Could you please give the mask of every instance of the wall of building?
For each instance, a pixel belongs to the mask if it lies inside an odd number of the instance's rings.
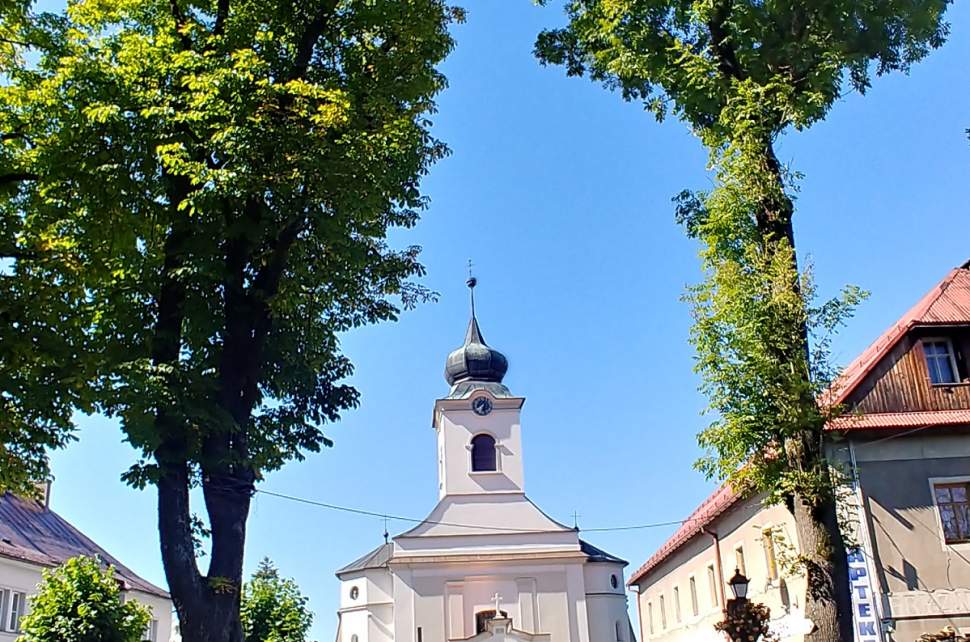
[[[890,638],[904,642],[910,642],[923,633],[934,632],[947,625],[970,632],[970,544],[945,544],[939,513],[934,500],[931,486],[933,482],[970,481],[970,437],[959,434],[910,436],[893,439],[857,440],[853,442],[866,512],[866,522],[870,532],[879,590],[882,594],[883,615],[896,621],[896,631]]]
[[[340,607],[338,613],[340,624],[337,642],[390,642],[394,639],[393,630],[393,585],[391,573],[388,569],[375,568],[343,576],[340,588]]]
[[[890,353],[873,370],[847,400],[849,406],[858,412],[869,413],[902,412],[932,410],[946,410],[970,408],[970,386],[966,385],[966,375],[968,371],[965,355],[970,354],[970,334],[966,331],[927,330],[912,333],[901,340]],[[942,337],[951,338],[958,361],[958,368],[965,381],[963,385],[931,385],[920,337]]]
[[[42,572],[45,567],[8,559],[0,558],[0,588],[26,593],[28,597],[28,612],[29,610],[29,596],[35,594],[37,586],[42,581]],[[171,636],[172,624],[172,601],[156,596],[133,591],[124,594],[124,599],[134,599],[152,608],[152,618],[157,620],[157,642],[168,642]],[[14,642],[19,634],[0,630],[0,642]],[[6,627],[6,622],[0,628]]]
[[[631,634],[622,564],[599,562],[586,564],[583,568],[587,610],[590,624],[590,639],[597,642],[630,642]]]
[[[765,604],[771,609],[773,621],[784,642],[797,642],[803,638],[799,635],[788,634],[792,620],[801,620],[801,611],[804,606],[805,584],[803,577],[786,575],[783,562],[785,557],[795,553],[796,539],[793,520],[789,512],[782,506],[763,507],[760,497],[739,501],[707,528],[718,534],[722,568],[719,587],[711,585],[708,568],[713,570],[717,584],[717,561],[713,537],[700,533],[672,554],[638,583],[638,611],[640,618],[640,640],[664,642],[702,642],[706,640],[723,642],[723,637],[714,630],[714,624],[722,619],[723,598],[730,599],[731,593],[725,582],[734,574],[737,563],[736,550],[742,550],[744,572],[750,580],[749,599]],[[769,577],[764,533],[770,529],[776,558],[777,580]],[[691,589],[692,577],[696,591],[697,612],[694,611]]]

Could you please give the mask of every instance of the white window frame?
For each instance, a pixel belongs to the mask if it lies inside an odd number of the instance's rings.
[[[713,611],[721,607],[721,601],[717,583],[718,581],[716,565],[711,563],[706,566],[706,575],[707,575],[710,594],[710,610]]]
[[[744,548],[744,542],[738,544],[734,547],[735,557],[735,567],[739,572],[750,580],[747,569],[747,560]],[[742,562],[739,566],[738,561]]]
[[[762,527],[760,540],[765,568],[766,586],[771,587],[775,585],[781,577],[781,571],[778,560],[778,552],[774,535],[775,533],[775,525],[769,524]],[[769,547],[771,555],[769,559]]]
[[[681,603],[679,585],[673,587],[672,592],[672,599],[674,604],[674,608],[675,622],[680,625],[683,621]]]
[[[700,601],[697,588],[696,577],[695,573],[688,576],[688,590],[690,595],[691,613],[691,618],[695,619],[701,616]]]
[[[159,621],[156,619],[151,619],[146,626],[146,630],[144,634],[144,638],[145,642],[158,642],[158,635]]]
[[[928,479],[929,490],[933,503],[934,517],[937,528],[938,536],[942,551],[955,551],[970,552],[970,542],[962,542],[950,544],[946,544],[946,538],[935,491],[935,485],[940,484],[952,484],[963,483],[970,484],[970,476],[953,476],[951,477],[932,477]]]
[[[955,348],[952,339],[948,337],[925,337],[920,340],[923,350],[924,360],[927,366],[930,384],[932,386],[951,386],[961,384],[960,374],[957,361]],[[933,383],[929,355],[927,354],[925,344],[927,343],[942,343],[946,345],[952,373],[955,381],[949,382]],[[934,355],[935,360],[938,355]]]
[[[501,443],[498,437],[490,431],[486,430],[482,430],[474,433],[471,437],[466,445],[466,449],[468,453],[467,460],[468,475],[475,476],[502,475]],[[495,454],[495,462],[496,468],[493,470],[482,470],[478,471],[474,470],[473,459],[473,455],[474,449],[472,441],[480,435],[486,435],[492,438],[494,442]]]
[[[28,609],[28,604],[27,602],[28,592],[9,587],[0,587],[0,631],[11,633],[20,633],[20,622],[27,613]],[[17,619],[16,626],[13,621],[15,614]],[[15,604],[18,608],[15,613]]]

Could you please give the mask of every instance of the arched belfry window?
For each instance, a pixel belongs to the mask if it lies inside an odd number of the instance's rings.
[[[474,472],[497,471],[496,442],[494,438],[487,434],[479,434],[474,437],[471,442],[471,449],[472,471]]]

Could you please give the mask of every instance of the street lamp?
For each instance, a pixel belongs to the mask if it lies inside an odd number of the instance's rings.
[[[747,594],[750,581],[747,577],[742,574],[738,568],[733,576],[728,583],[734,596],[738,600],[745,600]]]

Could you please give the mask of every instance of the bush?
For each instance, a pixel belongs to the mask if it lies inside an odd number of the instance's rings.
[[[113,567],[102,568],[100,561],[95,558],[81,556],[70,559],[57,568],[44,571],[38,594],[30,600],[30,612],[21,620],[22,636],[17,642],[141,642],[151,615],[150,609],[134,601],[122,601],[119,581],[115,580]]]

